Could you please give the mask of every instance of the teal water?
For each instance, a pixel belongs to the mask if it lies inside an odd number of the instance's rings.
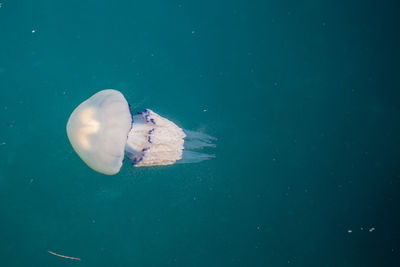
[[[0,225],[0,266],[356,266],[398,266],[400,257],[400,218],[399,214],[400,188],[399,148],[400,142],[399,102],[400,98],[399,61],[398,5],[391,1],[244,1],[154,1],[44,1],[0,0]],[[215,159],[195,164],[181,164],[163,167],[133,168],[126,163],[118,175],[104,176],[89,169],[74,152],[67,139],[65,128],[68,117],[76,106],[96,92],[106,88],[121,90],[135,110],[150,108],[184,128],[204,132],[218,138]],[[82,259],[78,261],[52,256],[48,251]]]

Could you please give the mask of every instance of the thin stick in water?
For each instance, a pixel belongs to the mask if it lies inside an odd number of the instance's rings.
[[[75,260],[81,261],[80,260],[82,259],[74,257],[73,257],[62,255],[56,253],[51,251],[46,251],[51,254],[59,257],[64,258]]]

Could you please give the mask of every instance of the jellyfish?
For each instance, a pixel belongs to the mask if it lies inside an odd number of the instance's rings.
[[[111,89],[106,89],[98,92],[82,103],[73,111],[68,120],[66,129],[68,138],[74,150],[89,167],[98,172],[108,175],[118,174],[126,156],[132,162],[133,167],[168,165],[179,163],[192,163],[210,159],[216,156],[196,151],[206,147],[215,147],[216,138],[200,132],[182,129],[172,122],[149,109],[143,111],[133,115],[130,106],[121,92]]]

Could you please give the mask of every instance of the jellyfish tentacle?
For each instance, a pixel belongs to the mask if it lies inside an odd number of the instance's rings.
[[[185,150],[188,149],[203,149],[205,147],[216,147],[216,145],[215,144],[202,141],[198,140],[186,140],[186,137],[185,139],[184,146]]]
[[[216,157],[215,156],[214,154],[208,154],[196,152],[194,151],[186,150],[184,151],[183,152],[182,159],[176,162],[177,163],[197,163],[205,160],[209,160]]]
[[[216,156],[212,154],[200,153],[191,150],[200,150],[207,147],[216,147],[216,145],[212,142],[217,140],[217,139],[209,135],[199,132],[184,129],[184,133],[186,134],[184,145],[185,149],[183,153],[182,158],[178,163],[194,163],[213,158]]]
[[[204,133],[190,130],[185,129],[183,130],[186,135],[186,139],[196,139],[209,143],[213,141],[217,141],[217,138],[211,136]]]

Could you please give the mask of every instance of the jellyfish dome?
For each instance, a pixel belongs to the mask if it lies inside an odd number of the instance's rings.
[[[176,163],[188,163],[197,162],[215,157],[216,156],[192,151],[208,147],[216,147],[213,143],[216,139],[203,133],[181,129],[177,125],[149,109],[139,112],[135,115],[131,114],[130,106],[121,92],[108,88],[97,93],[82,103],[72,112],[67,123],[67,134],[72,147],[82,160],[92,169],[103,174],[112,175],[119,172],[125,156],[131,160],[133,166],[137,167],[146,166],[169,165]]]

